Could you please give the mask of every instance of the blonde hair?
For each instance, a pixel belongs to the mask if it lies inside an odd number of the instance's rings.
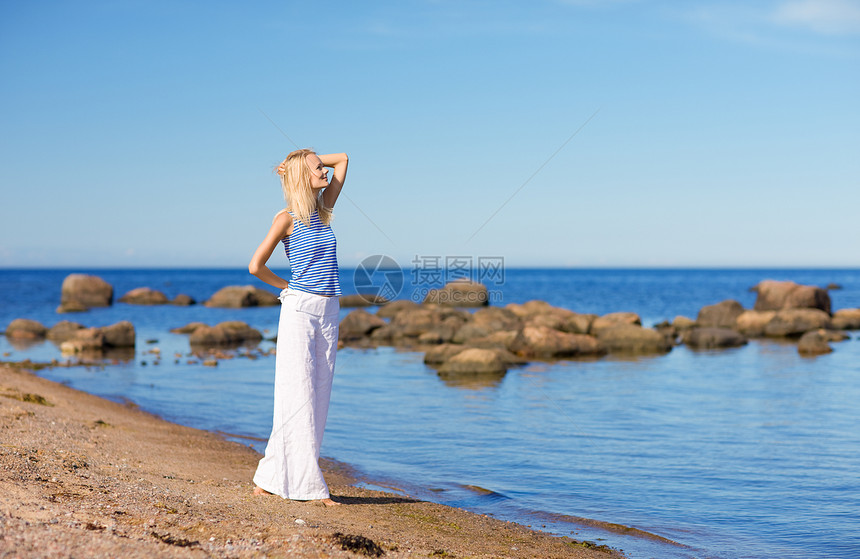
[[[323,224],[329,224],[333,216],[332,210],[325,207],[322,197],[322,191],[315,193],[311,186],[311,176],[306,157],[310,155],[317,155],[312,149],[299,149],[288,154],[284,161],[275,169],[279,175],[284,196],[288,209],[306,225],[310,225],[310,217],[314,210],[318,210],[320,219]]]

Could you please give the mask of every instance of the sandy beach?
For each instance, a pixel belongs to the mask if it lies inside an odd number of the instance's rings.
[[[22,367],[0,365],[0,552],[0,557],[520,557],[561,557],[602,558],[618,556],[618,552],[534,531],[519,525],[412,498],[355,487],[347,467],[326,461],[324,465],[333,498],[344,506],[326,507],[316,503],[287,501],[275,496],[253,497],[251,479],[260,455],[253,449],[207,432],[167,422],[134,406],[115,403],[39,377]]]

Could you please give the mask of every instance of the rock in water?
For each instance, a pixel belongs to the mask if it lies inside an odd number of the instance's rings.
[[[827,329],[831,328],[831,320],[829,315],[822,310],[809,308],[804,308],[800,309],[790,309],[778,311],[765,327],[764,334],[770,337],[783,337],[798,336],[806,332],[822,328]]]
[[[698,328],[698,327],[686,331],[683,337],[683,342],[689,347],[696,349],[713,349],[737,347],[742,346],[748,343],[748,339],[741,334],[731,329],[710,327]]]
[[[423,360],[425,364],[431,365],[439,365],[450,359],[450,358],[468,348],[460,344],[444,343],[432,348],[425,353]]]
[[[63,320],[59,322],[49,329],[47,336],[48,339],[57,343],[60,343],[74,337],[75,332],[84,328],[84,326],[78,323]]]
[[[524,357],[534,357],[542,359],[555,359],[567,357],[603,355],[606,350],[597,339],[592,336],[562,332],[545,326],[533,326],[527,325],[520,330],[509,345],[511,352]]]
[[[404,310],[415,310],[421,308],[419,304],[409,300],[397,300],[386,304],[377,311],[376,316],[389,319],[394,317],[395,315]]]
[[[58,312],[66,312],[77,310],[84,310],[91,307],[106,307],[111,305],[113,301],[113,290],[112,286],[99,277],[82,274],[70,274],[64,279],[61,290],[61,302]]]
[[[763,280],[754,289],[758,294],[754,309],[759,311],[808,308],[819,309],[830,315],[831,309],[831,300],[826,290],[816,286],[807,286],[788,281]]]
[[[37,340],[44,339],[48,331],[46,327],[37,321],[19,318],[12,321],[6,329],[5,334],[8,338],[23,340]]]
[[[798,351],[801,355],[808,356],[814,356],[829,353],[833,351],[828,342],[828,336],[826,331],[820,330],[806,332],[801,338],[798,343]]]
[[[71,338],[61,343],[60,348],[63,354],[94,353],[99,353],[103,351],[105,346],[105,342],[104,335],[100,328],[85,328],[76,331]]]
[[[248,342],[255,343],[262,340],[262,334],[245,323],[240,321],[225,321],[213,327],[205,325],[198,326],[191,332],[189,341],[191,346],[224,346],[237,345]]]
[[[184,294],[178,294],[174,299],[170,301],[170,304],[177,306],[190,306],[196,304],[196,300],[188,295]]]
[[[614,312],[596,318],[591,324],[589,332],[592,335],[598,335],[603,330],[611,328],[620,325],[628,325],[641,326],[641,318],[637,313],[629,312]]]
[[[657,331],[632,324],[616,324],[615,326],[604,328],[599,331],[597,338],[604,347],[611,353],[642,354],[665,353],[671,351],[673,343]]]
[[[368,312],[361,309],[357,309],[350,312],[340,323],[338,333],[339,339],[345,342],[360,339],[369,335],[374,330],[387,324],[384,320]]]
[[[855,309],[840,309],[833,314],[832,323],[832,328],[840,330],[853,330],[860,329],[860,308]]]
[[[728,328],[734,328],[736,324],[736,319],[744,312],[744,308],[738,301],[732,300],[727,300],[716,304],[703,307],[699,312],[696,323],[699,327]]]
[[[146,287],[141,287],[130,290],[117,301],[124,303],[142,305],[158,305],[167,304],[169,301],[165,294],[159,291]]]
[[[208,300],[203,304],[208,307],[231,308],[240,308],[258,306],[271,306],[278,305],[280,302],[277,296],[266,290],[247,285],[248,286],[228,286],[223,288],[218,291]]]
[[[104,345],[110,347],[135,347],[135,329],[131,322],[127,321],[122,321],[115,324],[101,328],[104,338]]]
[[[765,311],[747,310],[737,317],[734,328],[744,335],[752,337],[759,337],[764,336],[766,326],[776,315],[776,311]]]
[[[443,375],[452,375],[475,374],[479,375],[496,374],[504,374],[507,369],[505,364],[494,350],[475,348],[469,348],[458,353],[446,361],[440,366],[439,373]]]

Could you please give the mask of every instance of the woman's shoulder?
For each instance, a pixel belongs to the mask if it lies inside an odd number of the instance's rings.
[[[282,227],[283,231],[283,236],[288,236],[290,231],[293,220],[292,216],[286,208],[276,213],[272,221],[273,225],[278,225]]]

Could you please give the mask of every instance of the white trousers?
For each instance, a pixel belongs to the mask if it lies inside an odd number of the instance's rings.
[[[253,480],[262,489],[285,498],[300,500],[312,500],[328,498],[330,494],[318,462],[330,400],[337,348],[339,317],[339,297],[325,297],[286,288],[280,295],[281,307],[277,339],[273,428],[263,457],[260,461]]]

